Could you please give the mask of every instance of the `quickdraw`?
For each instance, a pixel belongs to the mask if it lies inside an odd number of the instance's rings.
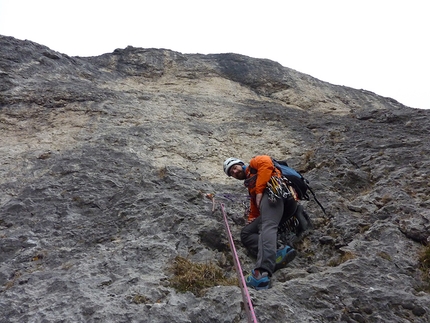
[[[296,192],[292,186],[287,178],[283,177],[272,176],[268,182],[266,188],[267,188],[268,198],[271,203],[275,203],[277,199],[285,199],[291,196],[297,201],[298,200],[298,196]]]
[[[297,217],[293,216],[279,225],[278,230],[278,232],[285,232],[287,231],[292,232],[296,232],[296,230],[299,224],[299,219],[298,221]]]

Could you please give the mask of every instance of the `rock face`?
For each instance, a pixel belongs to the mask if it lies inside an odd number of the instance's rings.
[[[260,153],[286,160],[309,179],[319,199],[328,211],[325,216],[313,201],[303,203],[314,223],[314,230],[295,244],[300,254],[290,265],[274,274],[272,289],[265,291],[250,290],[258,322],[430,322],[429,280],[420,271],[419,255],[430,241],[429,133],[430,110],[417,110],[367,91],[332,85],[272,62],[233,54],[205,55],[187,55],[167,50],[134,48],[129,47],[96,57],[70,57],[29,41],[0,36],[0,309],[2,322],[247,322],[238,286],[218,286],[208,289],[203,296],[178,292],[169,284],[170,268],[177,255],[198,263],[214,263],[230,275],[235,275],[219,204],[225,203],[243,269],[248,272],[254,264],[238,241],[247,193],[241,182],[225,177],[221,162],[230,155],[247,160]],[[215,193],[216,208],[212,213],[212,202],[203,196],[207,193]]]

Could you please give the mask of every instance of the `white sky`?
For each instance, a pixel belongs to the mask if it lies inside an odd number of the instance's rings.
[[[236,53],[258,58],[266,58],[330,83],[368,90],[380,95],[390,97],[408,106],[416,108],[430,108],[429,76],[430,72],[430,34],[429,2],[425,0],[269,0],[262,1],[242,0],[120,0],[0,0],[0,34],[33,41],[70,56],[96,56],[129,46],[148,48],[163,48],[185,53]]]

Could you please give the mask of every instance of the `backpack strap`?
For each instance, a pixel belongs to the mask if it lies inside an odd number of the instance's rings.
[[[248,167],[250,171],[250,174],[257,174],[257,169],[253,168],[249,166]]]
[[[306,178],[305,179],[301,173],[297,172],[297,173],[300,177],[306,187],[311,193],[312,194],[315,201],[320,207],[325,215],[327,215],[325,209],[319,201],[316,196],[309,184],[309,182]],[[279,161],[273,158],[272,159],[273,163],[276,168],[280,169],[280,165],[288,166],[289,168],[287,161],[285,160]],[[301,192],[302,194],[302,199],[306,200],[310,200],[309,194],[306,192]]]

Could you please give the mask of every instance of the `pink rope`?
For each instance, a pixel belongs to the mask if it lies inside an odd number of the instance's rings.
[[[225,226],[227,233],[231,251],[233,255],[234,264],[238,276],[243,300],[245,304],[245,309],[248,319],[248,323],[257,323],[256,317],[250,296],[245,281],[242,271],[240,263],[236,250],[229,226],[227,216],[225,211],[224,204],[221,204],[221,207],[224,219]]]

